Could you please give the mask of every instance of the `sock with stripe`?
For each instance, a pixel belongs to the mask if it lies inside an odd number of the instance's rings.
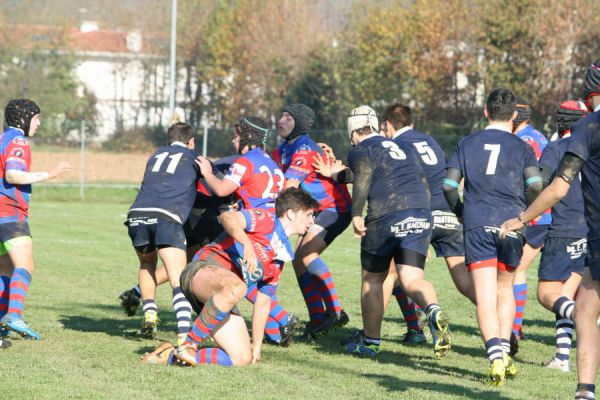
[[[265,335],[272,341],[279,342],[281,338],[280,331],[280,327],[284,326],[288,323],[289,315],[279,303],[276,296],[272,296],[270,309],[265,328]],[[252,284],[248,289],[246,297],[251,303],[255,304],[258,289],[256,284]]]
[[[485,342],[486,353],[489,361],[491,363],[496,359],[503,359],[503,354],[501,338],[495,337]]]
[[[177,322],[177,333],[182,336],[186,334],[190,331],[191,326],[191,322],[192,308],[190,304],[183,293],[180,286],[178,286],[172,289],[173,299],[172,300]]]
[[[229,313],[229,311],[224,312],[218,309],[214,303],[213,297],[210,297],[205,304],[200,314],[196,319],[186,339],[186,343],[197,345],[201,343],[205,338],[209,336],[212,331]]]
[[[141,291],[139,285],[135,285],[137,286],[134,286],[131,290],[135,291],[136,294],[141,297]]]
[[[146,312],[152,312],[157,313],[158,311],[157,306],[154,300],[155,299],[145,299],[143,300],[143,304],[142,308],[145,315]]]
[[[319,290],[325,303],[326,309],[336,314],[340,314],[342,310],[341,304],[332,275],[330,270],[323,260],[319,257],[308,264],[307,268],[310,273],[317,278],[319,285]]]
[[[513,285],[513,290],[515,299],[516,309],[515,317],[513,322],[512,333],[518,338],[520,338],[523,321],[524,313],[527,299],[527,295],[528,287],[527,283],[522,283]]]
[[[196,355],[196,359],[198,364],[210,364],[224,366],[233,366],[232,360],[225,351],[219,348],[202,348],[197,351]]]
[[[500,338],[502,349],[503,352],[507,354],[511,353],[510,352],[510,342],[508,339]]]
[[[20,318],[22,318],[25,304],[25,300],[31,281],[31,275],[25,268],[15,268],[11,277],[9,287],[9,293],[7,314]]]
[[[564,319],[572,320],[573,315],[572,315],[575,308],[575,302],[567,297],[566,296],[562,296],[555,301],[552,307],[553,312],[558,316]]]
[[[9,294],[10,277],[2,275],[0,278],[0,318],[4,316],[8,310]]]
[[[575,400],[595,400],[595,385],[593,384],[578,383],[575,396]]]
[[[316,280],[311,273],[307,272],[297,278],[299,286],[306,304],[311,322],[319,323],[325,319],[325,310],[321,294]]]
[[[401,309],[401,311],[406,322],[408,330],[422,331],[419,320],[417,312],[417,306],[415,302],[407,296],[400,286],[396,286],[393,290],[392,294],[396,299]]]
[[[563,318],[560,315],[556,314],[556,353],[555,358],[562,361],[569,361],[569,355],[572,342],[573,333],[574,329],[574,324],[572,320]]]

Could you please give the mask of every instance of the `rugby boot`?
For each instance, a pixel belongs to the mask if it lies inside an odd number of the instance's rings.
[[[141,303],[141,299],[140,295],[136,291],[136,290],[132,288],[123,292],[118,296],[121,301],[121,305],[128,317],[134,316],[138,308]]]
[[[175,349],[174,356],[177,359],[181,362],[194,368],[197,364],[196,354],[197,352],[197,346],[191,343],[185,343],[179,346]]]
[[[445,357],[451,348],[451,337],[449,327],[449,320],[447,314],[438,308],[430,312],[428,316],[428,324],[432,337],[434,352],[437,358]]]
[[[349,318],[346,312],[343,310],[338,314],[328,312],[323,322],[313,328],[309,330],[309,336],[315,338],[320,336],[324,336],[328,334],[336,328],[344,326],[349,322]],[[306,328],[309,329],[310,323]]]
[[[359,341],[363,336],[365,331],[361,330],[355,330],[351,335],[347,336],[344,337],[340,339],[340,344],[345,347],[347,345],[351,343],[355,343]]]
[[[554,369],[558,370],[562,372],[569,372],[570,370],[570,364],[569,360],[560,360],[553,356],[550,360],[545,363],[541,364],[547,368]]]
[[[151,339],[155,338],[159,321],[158,317],[156,312],[150,311],[145,313],[142,322],[141,328],[140,335],[145,338]]]
[[[494,386],[500,386],[504,384],[506,373],[506,368],[505,364],[504,359],[496,358],[498,359],[494,359],[490,366],[489,370],[488,379],[488,383]]]
[[[14,315],[6,314],[0,321],[0,326],[11,331],[15,332],[21,336],[25,339],[36,340],[41,340],[41,335],[32,330],[24,320],[19,317]]]
[[[513,357],[518,353],[519,349],[519,340],[515,334],[511,332],[510,341],[510,349],[509,354],[512,358]]]
[[[513,378],[517,375],[518,371],[515,365],[513,360],[508,354],[503,352],[503,358],[505,365],[505,377],[509,378]]]
[[[426,338],[423,331],[419,330],[409,329],[403,336],[401,340],[401,343],[407,345],[416,345],[421,344],[426,342]]]
[[[288,323],[285,325],[280,327],[280,334],[281,338],[278,344],[283,347],[287,347],[291,343],[293,336],[294,332],[301,326],[299,319],[294,315],[290,313],[288,319]]]
[[[356,356],[365,357],[376,358],[380,351],[380,345],[372,343],[366,342],[362,334],[359,338],[356,338],[347,342],[344,347],[346,352]]]

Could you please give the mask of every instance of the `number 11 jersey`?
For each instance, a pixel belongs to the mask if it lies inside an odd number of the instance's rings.
[[[530,145],[508,131],[488,127],[484,130],[471,134],[460,141],[447,167],[460,170],[464,179],[464,200],[463,223],[466,230],[483,226],[494,226],[499,227],[504,221],[514,217],[526,209],[524,171],[528,167],[538,165],[534,152]]]
[[[187,219],[196,197],[197,181],[200,176],[199,167],[194,163],[197,155],[194,151],[189,149],[182,143],[175,142],[169,146],[158,148],[147,162],[144,176],[139,193],[129,211],[129,215],[158,215],[165,216],[176,222],[183,224]]]

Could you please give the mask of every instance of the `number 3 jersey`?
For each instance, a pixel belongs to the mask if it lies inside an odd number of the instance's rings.
[[[273,160],[260,148],[256,148],[237,158],[224,178],[235,183],[238,187],[236,194],[242,202],[244,208],[262,208],[275,213],[275,200],[279,192],[284,189],[285,179],[283,172]]]
[[[145,216],[156,215],[165,216],[179,223],[183,224],[187,219],[196,198],[197,184],[200,174],[199,169],[195,162],[197,155],[194,151],[188,149],[183,143],[175,142],[167,147],[160,147],[148,160],[140,190],[133,204],[129,210],[128,216]]]
[[[513,134],[503,130],[488,127],[484,130],[471,134],[460,141],[447,167],[460,170],[465,181],[464,186],[464,202],[463,221],[465,230],[482,226],[499,226],[505,221],[516,216],[526,208],[524,170],[531,166],[537,166],[536,156],[531,146]]]

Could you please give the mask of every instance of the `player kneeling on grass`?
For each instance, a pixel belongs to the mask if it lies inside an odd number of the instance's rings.
[[[198,315],[184,343],[176,348],[169,359],[170,363],[178,362],[193,366],[200,364],[245,365],[259,361],[265,326],[270,307],[271,298],[278,284],[284,262],[292,260],[294,255],[289,236],[304,234],[314,221],[314,210],[319,206],[309,195],[299,189],[291,188],[280,193],[276,201],[276,215],[259,209],[226,212],[220,217],[227,234],[220,241],[209,244],[199,251],[192,262],[188,264],[181,276],[181,287]],[[256,283],[259,289],[254,308],[252,327],[252,344],[243,318],[239,315],[236,306],[246,295],[247,286]],[[210,335],[220,347],[199,349],[200,344]]]

